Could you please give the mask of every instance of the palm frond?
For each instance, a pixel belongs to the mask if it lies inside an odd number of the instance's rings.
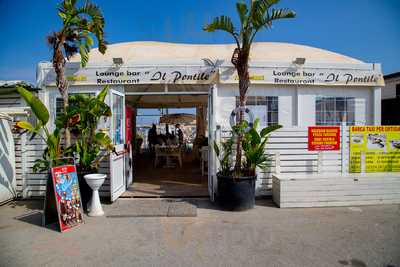
[[[297,15],[296,14],[295,12],[291,10],[286,8],[281,8],[283,9],[272,9],[272,11],[270,15],[269,13],[265,19],[264,24],[263,26],[267,27],[271,27],[274,20],[284,19],[293,18]]]
[[[204,30],[208,32],[213,32],[219,30],[227,32],[231,34],[236,34],[234,26],[230,17],[226,16],[220,16],[215,18],[214,18],[213,22],[209,24],[204,27]]]
[[[94,41],[93,37],[96,37],[99,51],[104,54],[107,47],[107,43],[104,39],[104,29],[105,21],[102,12],[98,6],[88,1],[87,0],[81,8],[76,8],[77,0],[64,0],[59,6],[58,13],[63,21],[63,29],[59,32],[60,36],[54,34],[48,37],[48,43],[54,46],[58,42],[63,41],[59,44],[64,50],[64,56],[68,59],[73,55],[79,52],[81,57],[81,64],[84,68],[88,62],[90,49],[94,45]]]
[[[279,2],[279,0],[254,0],[252,4],[249,16],[249,18],[255,29],[256,30],[260,29],[263,25],[264,23],[264,19],[269,8],[273,5]]]
[[[230,17],[226,16],[220,16],[215,18],[214,18],[213,22],[209,24],[206,25],[203,29],[204,31],[209,32],[214,32],[218,30],[223,31],[224,31],[231,34],[234,38],[239,49],[240,47],[239,35],[237,32]]]
[[[236,6],[237,12],[239,16],[241,23],[242,27],[242,31],[245,31],[243,30],[247,29],[248,23],[248,15],[247,17],[248,9],[247,4],[244,2],[237,2]]]

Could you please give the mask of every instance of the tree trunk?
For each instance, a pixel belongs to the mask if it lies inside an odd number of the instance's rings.
[[[68,91],[68,85],[65,76],[65,64],[66,62],[61,49],[61,43],[63,42],[59,42],[54,49],[53,62],[53,66],[55,70],[56,76],[56,84],[61,95],[63,99],[63,110],[64,114],[66,114],[68,106],[69,106]],[[65,144],[68,148],[71,144],[71,137],[69,127],[69,121],[67,120],[65,127]]]
[[[248,64],[249,52],[241,50],[239,54],[238,62],[235,66],[239,77],[239,89],[240,97],[239,102],[240,107],[244,107],[246,104],[247,96],[246,98],[248,88],[250,83],[248,68]],[[237,149],[236,153],[236,157],[234,171],[235,175],[237,176],[241,173],[242,163],[242,145],[243,133],[239,133],[237,140],[236,149]],[[242,109],[239,114],[239,124],[243,123],[244,118],[244,114]]]

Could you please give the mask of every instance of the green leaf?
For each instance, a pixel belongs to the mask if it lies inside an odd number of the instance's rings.
[[[31,108],[36,117],[41,121],[42,125],[46,125],[49,119],[49,113],[46,107],[41,101],[41,100],[32,94],[31,92],[20,86],[17,86],[16,89],[18,92],[24,99]]]
[[[256,118],[253,123],[253,127],[256,131],[257,130],[260,122],[260,118]]]
[[[64,21],[67,19],[67,15],[64,13],[60,11],[58,14]]]
[[[39,131],[42,127],[43,126],[40,121],[37,121],[37,123],[33,132],[30,138],[30,140],[33,140],[35,137],[39,132]]]
[[[215,17],[212,23],[207,25],[203,28],[203,30],[209,32],[213,32],[217,30],[221,30],[229,33],[233,35],[237,35],[237,34],[233,25],[231,18],[226,16]]]
[[[220,150],[218,145],[215,140],[213,146],[214,144],[214,150],[218,158],[220,155]]]
[[[237,2],[236,5],[237,12],[239,16],[242,25],[242,29],[246,29],[247,27],[247,16],[248,10],[247,6],[245,2]]]
[[[273,21],[281,19],[295,18],[296,14],[294,11],[284,8],[285,9],[273,9],[271,15],[268,14],[266,18],[264,19],[263,24],[262,26],[268,27],[267,28],[272,26]]]
[[[82,43],[79,47],[79,51],[81,58],[81,66],[84,67],[85,67],[89,59],[89,54],[87,50],[85,45],[83,44]]]
[[[18,121],[16,124],[17,127],[23,129],[27,130],[32,133],[36,132],[35,131],[35,127],[30,123],[26,121]]]
[[[103,102],[104,102],[104,101],[109,89],[109,85],[106,85],[102,90],[97,96],[97,100]]]
[[[259,134],[258,133],[255,128],[251,128],[249,132],[248,132],[251,136],[251,145],[254,146],[261,143],[261,138]]]
[[[107,134],[103,133],[96,133],[95,138],[97,142],[98,143],[104,148],[111,151],[114,147],[111,139]]]
[[[277,124],[275,125],[271,125],[263,129],[262,130],[260,134],[262,138],[263,137],[264,137],[271,132],[272,132],[281,128],[282,128],[282,126]]]

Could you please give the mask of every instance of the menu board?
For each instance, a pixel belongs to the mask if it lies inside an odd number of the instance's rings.
[[[313,126],[308,128],[308,151],[317,151],[336,150],[340,150],[340,127],[334,126]]]
[[[61,232],[63,232],[82,223],[83,221],[83,213],[78,179],[75,165],[67,165],[52,168],[51,170],[53,187],[54,191],[56,206],[57,206],[58,220]]]
[[[365,153],[364,172],[400,172],[400,126],[352,126],[350,129],[350,172],[361,172],[362,153]]]

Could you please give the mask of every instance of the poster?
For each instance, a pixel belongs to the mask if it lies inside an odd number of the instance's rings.
[[[362,152],[366,153],[365,154],[364,172],[400,172],[400,126],[352,126],[350,129],[350,172],[361,172],[362,166],[361,167]]]
[[[336,150],[340,150],[340,127],[334,126],[313,126],[308,128],[308,151],[317,151]]]
[[[81,197],[79,187],[78,179],[76,169],[74,165],[67,165],[52,168],[52,177],[55,195],[58,214],[58,219],[60,227],[61,232],[65,231],[69,229],[82,223],[83,213],[81,203]]]

